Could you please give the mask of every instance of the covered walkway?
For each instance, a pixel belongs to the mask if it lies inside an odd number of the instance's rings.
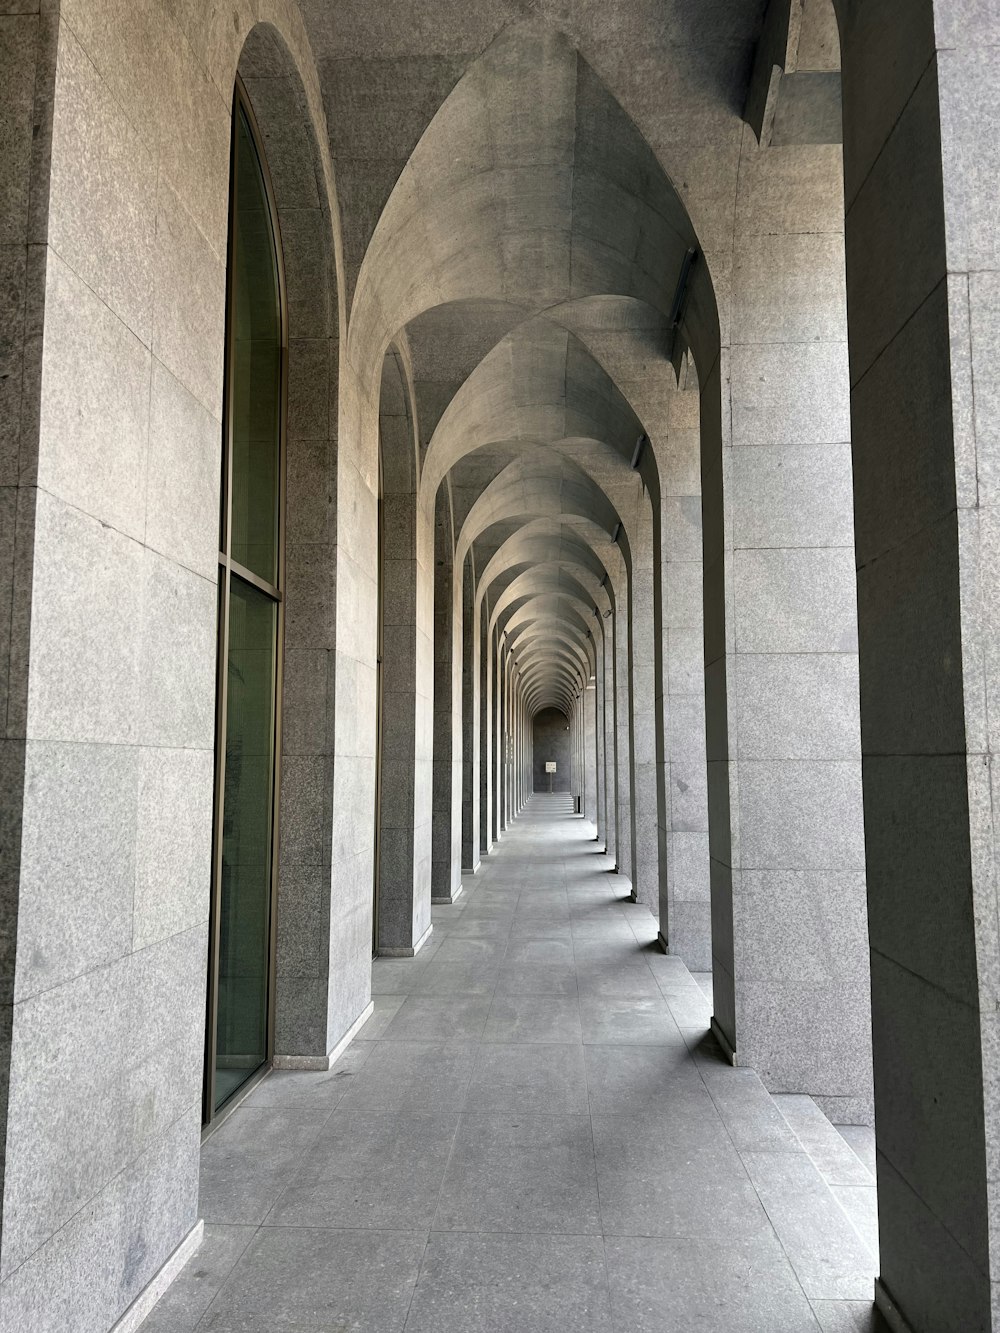
[[[728,1067],[709,1033],[707,982],[655,946],[657,923],[595,846],[593,825],[572,813],[570,797],[536,795],[453,906],[434,909],[433,935],[416,958],[375,961],[375,1013],[330,1073],[273,1072],[205,1142],[200,1193],[206,1241],[143,1327],[150,1333],[341,1333],[690,1333],[860,1333],[871,1328],[871,1286],[877,1267],[872,1132],[834,1129],[807,1097],[771,1097],[753,1071]]]
[[[872,1302],[893,1333],[1000,1333],[1000,56],[998,0],[0,0],[0,1333],[285,1333],[870,1330]]]

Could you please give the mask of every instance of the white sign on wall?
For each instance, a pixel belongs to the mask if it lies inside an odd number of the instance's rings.
[[[546,761],[545,768],[546,773],[557,773],[557,763],[554,761]]]

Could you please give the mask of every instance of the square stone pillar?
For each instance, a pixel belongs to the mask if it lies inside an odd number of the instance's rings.
[[[615,750],[617,836],[617,871],[631,882],[633,871],[633,784],[631,702],[630,637],[628,624],[630,611],[620,602],[615,614],[615,702],[616,743]]]
[[[584,792],[583,813],[591,822],[597,823],[597,698],[596,680],[586,683],[582,700],[583,704],[584,772]]]
[[[617,721],[615,619],[613,612],[608,612],[604,620],[605,646],[603,677],[604,757],[604,829],[606,854],[616,865],[618,842],[617,775]]]
[[[865,933],[865,853],[862,820],[857,641],[840,150],[837,144],[761,146],[745,125],[738,202],[730,345],[706,380],[702,397],[706,682],[716,1021],[723,1041],[775,1091],[810,1093],[839,1122],[872,1120],[869,972]]]
[[[648,495],[640,494],[634,528],[635,540],[629,584],[628,646],[631,669],[631,692],[632,864],[631,878],[634,898],[658,914],[660,893],[660,857],[658,784],[662,788],[663,773],[657,762],[657,731],[662,751],[662,719],[656,715],[656,664],[658,656],[654,586],[654,554],[653,527]]]
[[[431,902],[446,904],[455,901],[461,889],[462,790],[462,729],[463,569],[454,567],[454,546],[450,497],[446,485],[439,487],[435,509],[434,610],[434,713],[431,851]]]
[[[655,442],[660,475],[662,528],[661,555],[662,581],[663,709],[666,720],[667,810],[667,874],[661,882],[661,919],[668,922],[670,951],[680,956],[692,970],[711,971],[711,922],[705,720],[703,570],[698,389],[695,385],[671,392],[666,410],[665,440]]]
[[[412,492],[385,495],[382,748],[379,921],[379,951],[386,956],[410,956],[418,950],[430,932],[433,733],[433,632],[430,622],[433,611],[433,521]]]
[[[876,8],[851,2],[842,7],[847,259],[858,588],[865,831],[867,845],[881,1257],[879,1300],[918,1333],[976,1333],[1000,1326],[997,1188],[1000,1177],[1000,975],[997,939],[997,781],[994,756],[1000,743],[1000,492],[997,488],[1000,318],[1000,230],[997,209],[1000,14],[953,0],[889,0]]]
[[[483,705],[481,682],[479,621],[476,612],[474,559],[471,550],[465,560],[462,575],[462,613],[461,684],[462,711],[461,722],[462,804],[461,875],[475,875],[481,863],[480,800],[481,745],[480,713]]]

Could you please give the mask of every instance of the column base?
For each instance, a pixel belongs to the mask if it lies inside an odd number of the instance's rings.
[[[111,1329],[111,1333],[132,1333],[138,1329],[189,1259],[198,1249],[203,1239],[204,1223],[200,1218],[154,1277]]]
[[[429,925],[424,933],[413,946],[399,947],[379,947],[378,953],[380,957],[392,958],[397,957],[414,957],[427,941],[432,933],[433,926]]]
[[[482,862],[478,859],[474,866],[470,867],[462,867],[462,874],[464,876],[468,875],[475,876],[481,868]]]
[[[669,945],[667,939],[660,930],[657,935],[657,942],[664,954],[670,954]]]
[[[638,901],[637,895],[635,889],[633,888],[629,896],[628,901],[631,901],[633,903],[637,903]]]
[[[374,1001],[370,1000],[365,1008],[330,1052],[320,1056],[275,1055],[272,1061],[272,1068],[280,1070],[302,1070],[324,1072],[329,1071],[374,1011]]]
[[[449,895],[436,896],[432,895],[431,900],[432,905],[451,905],[460,897],[464,889],[464,885],[460,883],[455,891]]]
[[[726,1058],[732,1066],[737,1066],[737,1058],[736,1051],[719,1025],[713,1015],[710,1026],[712,1033],[718,1042]]]
[[[883,1284],[881,1278],[875,1278],[875,1306],[882,1316],[892,1333],[913,1333],[912,1327],[903,1315]]]

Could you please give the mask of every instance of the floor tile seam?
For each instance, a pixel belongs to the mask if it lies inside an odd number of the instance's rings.
[[[864,1169],[873,1183],[877,1186],[877,1175],[872,1170],[866,1161],[862,1158],[860,1153],[856,1150],[850,1142],[841,1135],[841,1137],[848,1148]],[[840,1132],[838,1126],[834,1125],[834,1129],[839,1133]]]
[[[604,1041],[582,1037],[578,1040],[565,1040],[561,1038],[554,1040],[533,1040],[522,1039],[514,1041],[505,1038],[493,1039],[485,1036],[479,1040],[479,1044],[487,1046],[514,1045],[527,1045],[543,1047],[559,1045],[581,1045],[585,1047],[623,1047],[645,1049],[675,1049],[674,1043],[659,1041],[625,1041],[620,1039]],[[394,1039],[402,1044],[407,1039]]]
[[[429,1247],[432,1232],[428,1230],[424,1239],[424,1243],[411,1289],[405,1316],[399,1333],[405,1333],[406,1327],[410,1320],[414,1300],[423,1270]]]
[[[819,1316],[815,1307],[820,1302],[824,1302],[841,1303],[835,1298],[813,1298],[806,1296],[814,1323],[814,1328],[819,1333],[823,1333],[823,1327],[819,1320]],[[842,1302],[845,1304],[854,1302]]]
[[[625,913],[625,919],[634,938],[640,946],[649,941],[644,941],[640,938],[635,929],[629,916]]]
[[[837,1188],[877,1189],[877,1180],[873,1178],[864,1163],[860,1163],[868,1176],[870,1183],[840,1185],[830,1180],[826,1171],[822,1168],[792,1124],[784,1116],[779,1103],[775,1103],[776,1107],[798,1143],[801,1151],[808,1159],[839,1210],[866,1251],[878,1262],[879,1256],[877,1251],[873,1253],[866,1238],[835,1192]],[[842,1138],[845,1148],[853,1153],[853,1148]]]
[[[477,1044],[482,1045],[485,1040],[485,1034],[497,1000],[497,989],[499,985],[499,979],[490,997],[490,1004],[488,1009],[477,1039]]]
[[[294,1232],[305,1232],[316,1235],[346,1232],[363,1236],[370,1233],[397,1235],[429,1235],[429,1227],[396,1227],[381,1225],[366,1226],[356,1223],[301,1223],[268,1222],[259,1226],[258,1231],[266,1231],[270,1234]]]
[[[774,1233],[777,1239],[777,1230],[751,1176],[746,1164],[743,1153],[737,1143],[727,1118],[724,1114],[717,1099],[713,1093],[712,1088],[699,1066],[695,1062],[716,1112],[722,1124],[726,1136],[739,1160],[745,1176],[753,1189]],[[723,1067],[724,1074],[728,1067]]]
[[[540,1229],[511,1229],[499,1227],[492,1229],[484,1229],[480,1226],[448,1228],[432,1227],[429,1234],[433,1236],[447,1237],[456,1236],[509,1237],[517,1236],[562,1239],[601,1240],[604,1234],[600,1227],[592,1231],[568,1230],[564,1231],[551,1227]]]
[[[597,1195],[597,1205],[602,1241],[602,1249],[605,1255],[605,1271],[607,1276],[607,1258],[606,1253],[604,1208],[601,1196],[600,1175],[594,1125],[594,1112],[590,1102],[590,1090],[588,1081],[588,1117],[590,1126],[591,1140],[593,1155],[595,1188]],[[610,1303],[610,1283],[609,1285],[609,1305]]]
[[[878,1249],[872,1250],[868,1241],[844,1205],[835,1193],[835,1188],[848,1189],[852,1188],[871,1189],[876,1189],[876,1186],[841,1186],[835,1187],[828,1185],[835,1202],[864,1249],[871,1256],[874,1266],[880,1266],[880,1254]],[[877,1271],[872,1273],[873,1281],[878,1275]]]
[[[659,992],[673,1013],[670,995],[657,983]],[[711,1008],[708,1014],[697,1020],[704,1023],[704,1028],[707,1033],[710,1029],[710,1022],[712,1015]],[[655,971],[653,974],[655,980]]]
[[[434,1225],[441,1208],[442,1198],[445,1185],[454,1155],[459,1132],[461,1128],[463,1117],[466,1113],[463,1109],[457,1113],[455,1126],[452,1136],[447,1159],[440,1180],[428,1235],[433,1231]],[[473,1062],[473,1071],[476,1062],[478,1055]],[[472,1076],[470,1071],[470,1084]]]
[[[294,1180],[301,1168],[303,1158],[298,1158],[291,1178],[287,1179],[265,1212],[259,1224],[259,1229],[269,1224],[269,1219],[281,1202],[289,1190],[293,1186]],[[316,1146],[317,1139],[312,1146]]]
[[[714,1006],[701,991],[695,987],[679,986],[674,982],[667,980],[662,982],[658,980],[657,984],[665,994],[672,989],[677,997],[681,998],[697,1000],[699,1004],[711,1011]],[[647,963],[655,978],[657,969]]]
[[[877,1188],[877,1179],[871,1173],[865,1163],[852,1153],[856,1164],[865,1176],[865,1180],[851,1179],[837,1179],[839,1168],[830,1169],[824,1166],[818,1156],[813,1153],[800,1137],[792,1125],[788,1127],[825,1181],[830,1188]],[[851,1170],[855,1169],[852,1164]]]
[[[505,1108],[495,1109],[481,1109],[473,1108],[456,1112],[460,1120],[480,1120],[490,1117],[494,1119],[501,1118],[507,1123],[511,1117],[552,1119],[557,1117],[564,1121],[573,1120],[581,1121],[586,1120],[590,1126],[592,1149],[593,1147],[593,1130],[589,1108],[573,1112],[545,1112]]]
[[[299,1166],[306,1155],[316,1148],[323,1130],[336,1112],[343,1097],[346,1093],[347,1089],[337,1097],[337,1101],[322,1118],[314,1133],[302,1146],[297,1155],[295,1166]],[[289,1180],[281,1189],[265,1212],[263,1217],[257,1225],[258,1229],[267,1224],[267,1220],[291,1184]],[[268,1107],[257,1108],[249,1107],[241,1109],[279,1110],[286,1114],[288,1110],[296,1108]],[[234,1113],[234,1118],[239,1115],[239,1110]],[[304,1114],[310,1113],[305,1110]]]
[[[654,1041],[629,1041],[620,1039],[605,1041],[588,1040],[584,1038],[582,1045],[590,1047],[623,1047],[643,1049],[676,1049],[676,1042]]]
[[[601,1241],[601,1250],[605,1281],[608,1297],[608,1310],[610,1321],[610,1333],[617,1333],[618,1327],[615,1310],[615,1304],[611,1285],[607,1251],[607,1237],[602,1228]]]
[[[217,1290],[201,1315],[191,1327],[190,1333],[195,1333],[208,1326],[205,1322],[232,1276],[236,1268],[247,1253],[262,1228],[261,1224],[252,1225],[228,1223],[224,1225],[245,1227],[251,1232],[246,1243],[227,1270]],[[197,1255],[197,1250],[187,1262],[192,1263]],[[206,1227],[220,1224],[205,1223]]]
[[[797,1140],[832,1190],[834,1187],[851,1188],[864,1188],[877,1185],[877,1179],[846,1138],[841,1135],[835,1125],[826,1116],[826,1115],[810,1095],[809,1099],[837,1137],[840,1146],[850,1154],[853,1160],[859,1164],[867,1178],[866,1182],[847,1181],[843,1182],[830,1179],[828,1171],[822,1166],[808,1146],[805,1140],[787,1116],[782,1108],[780,1100],[775,1100],[775,1105]]]
[[[198,1320],[192,1325],[191,1333],[199,1333],[199,1329],[209,1329],[208,1318],[219,1301],[231,1281],[236,1270],[261,1231],[261,1226],[257,1225],[253,1230],[253,1234],[240,1253],[235,1263],[219,1284],[219,1289],[205,1307]]]
[[[578,1107],[543,1108],[533,1107],[502,1107],[495,1109],[487,1107],[478,1107],[473,1105],[464,1107],[457,1113],[471,1116],[482,1115],[489,1115],[545,1117],[562,1120],[573,1117],[581,1118],[589,1114],[588,1109],[582,1106]]]
[[[799,1274],[798,1269],[775,1224],[760,1191],[750,1175],[743,1160],[745,1154],[739,1148],[735,1148],[745,1169],[752,1188],[763,1210],[777,1242],[787,1262],[795,1280],[801,1291],[804,1298],[809,1305],[810,1311],[812,1312],[814,1320],[818,1323],[818,1319],[813,1311],[812,1306],[811,1299],[805,1289],[802,1279]],[[840,1207],[826,1183],[819,1177],[824,1186],[831,1195],[836,1206]],[[771,1153],[770,1156],[778,1156],[783,1155],[778,1153]],[[872,1282],[874,1283],[875,1274],[873,1271],[872,1278]],[[817,1176],[820,1176],[817,1170]]]
[[[394,1234],[416,1235],[423,1234],[430,1236],[478,1235],[486,1238],[498,1236],[555,1237],[562,1239],[594,1240],[600,1238],[601,1233],[575,1230],[565,1231],[554,1231],[550,1229],[527,1228],[515,1229],[485,1229],[473,1227],[444,1229],[440,1228],[337,1228],[300,1227],[287,1229],[317,1232],[336,1229],[351,1230],[361,1233],[368,1231],[384,1231]],[[628,1239],[633,1237],[622,1237],[615,1233],[609,1237],[615,1239],[621,1238]]]
[[[436,1044],[439,1039],[433,1039],[429,1041],[423,1038],[389,1037],[377,1039],[383,1042],[383,1044],[404,1046]],[[474,1037],[471,1036],[453,1039],[469,1045],[477,1046],[481,1044],[481,1037]],[[453,997],[445,996],[426,998],[435,998],[448,999]],[[481,999],[487,997],[477,996]]]

